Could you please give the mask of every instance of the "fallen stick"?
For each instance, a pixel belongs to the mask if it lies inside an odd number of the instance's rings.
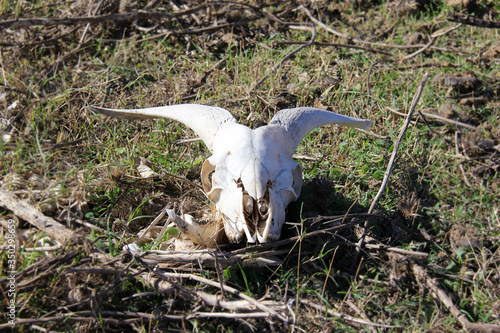
[[[26,247],[21,247],[21,250],[24,252],[43,252],[56,251],[60,249],[61,249],[61,245],[54,245],[56,246],[52,246],[42,247],[44,246],[38,247],[32,247],[24,248]],[[0,251],[3,251],[8,249],[8,247],[6,246],[0,246]]]
[[[62,244],[71,238],[73,234],[73,231],[68,229],[58,222],[51,218],[44,215],[31,205],[25,201],[17,198],[16,196],[7,191],[0,189],[0,206],[13,212],[17,216],[35,226],[57,241]]]
[[[177,321],[181,321],[185,319],[185,316],[169,315],[163,315],[156,317],[152,314],[146,313],[127,311],[100,311],[98,317],[95,311],[81,311],[77,312],[72,312],[50,317],[32,318],[22,318],[16,319],[16,325],[27,325],[40,323],[41,324],[52,322],[73,322],[102,323],[114,325],[131,325],[139,321],[148,322],[154,319],[158,319],[168,321],[176,320]],[[5,324],[0,324],[0,329],[12,328],[11,324],[7,323]],[[118,319],[124,317],[124,319]]]
[[[438,121],[445,123],[462,127],[477,131],[478,129],[477,127],[464,123],[450,119],[446,118],[436,114],[424,112],[420,112],[423,116],[435,119]],[[402,116],[406,116],[406,114],[398,111],[389,107],[386,107],[388,110],[398,115]]]
[[[240,249],[231,251],[233,255],[235,254],[250,253],[254,251],[260,251],[277,247],[292,243],[295,243],[301,240],[327,234],[332,234],[341,230],[349,229],[365,222],[365,220],[360,218],[361,219],[353,219],[353,221],[345,224],[337,225],[330,227],[313,231],[305,234],[292,237],[268,243],[261,243],[253,245],[250,245],[245,248]],[[378,216],[374,214],[366,214],[363,218],[373,218]],[[344,245],[344,242],[341,244]]]
[[[261,317],[260,313],[266,313],[266,316],[274,315],[286,322],[286,318],[274,310],[281,312],[286,310],[286,303],[269,300],[257,300],[240,292],[233,288],[228,286],[223,286],[227,291],[240,297],[241,300],[230,298],[223,298],[219,295],[210,294],[201,290],[191,290],[189,291],[203,301],[207,306],[214,307],[220,307],[232,311],[245,311],[245,313],[219,313],[214,317],[250,318]],[[221,289],[219,282],[210,280],[193,274],[171,273],[156,270],[152,273],[139,273],[139,276],[143,281],[156,289],[160,292],[168,292],[178,290],[179,285],[163,280],[164,276],[179,279],[186,279],[203,283]],[[186,316],[187,318],[199,316],[195,313]],[[264,312],[253,312],[258,309]],[[136,272],[136,269],[131,269],[131,272]]]
[[[332,47],[341,48],[348,48],[362,50],[369,52],[382,54],[393,57],[391,56],[394,56],[389,52],[381,50],[368,47],[359,46],[355,45],[338,43],[320,42],[314,42],[313,45],[318,46]],[[308,43],[310,42],[294,41],[291,41],[287,42],[278,42],[274,44],[276,45],[303,45]]]
[[[371,322],[366,314],[360,309],[356,305],[356,304],[348,299],[344,299],[344,301],[342,301],[350,307],[350,308],[356,312],[358,316],[362,317],[363,319]],[[373,326],[369,326],[370,331],[374,333],[375,333],[379,332]]]
[[[369,214],[373,212],[374,208],[378,202],[380,198],[385,191],[392,171],[399,147],[406,132],[421,95],[424,87],[429,77],[429,73],[426,73],[423,78],[420,84],[417,92],[412,102],[412,104],[407,115],[407,118],[399,135],[394,145],[393,151],[390,158],[384,177],[381,187],[378,192],[375,198],[372,202],[368,211]]]
[[[401,328],[401,326],[395,326],[379,324],[371,322],[371,321],[353,317],[348,315],[336,312],[331,309],[326,309],[326,307],[319,304],[314,303],[310,301],[304,299],[300,301],[301,303],[311,307],[322,312],[327,312],[328,315],[343,319],[357,324],[383,328]]]
[[[460,24],[445,30],[439,30],[433,33],[430,37],[429,43],[425,45],[425,46],[418,50],[414,52],[403,57],[403,60],[407,60],[412,58],[428,49],[429,48],[433,45],[437,37],[441,36],[460,27],[462,25]]]
[[[380,47],[399,48],[404,48],[415,47],[413,46],[403,45],[389,44],[376,42],[372,42],[350,36],[335,30],[319,20],[314,17],[309,10],[305,6],[301,5],[298,8],[302,10],[316,25],[324,29],[328,32],[336,36],[347,40],[351,42],[368,45],[376,46]]]
[[[259,81],[255,83],[250,87],[249,92],[252,92],[258,87],[272,74],[279,68],[281,67],[283,63],[295,54],[305,48],[313,45],[315,41],[317,35],[316,34],[316,30],[312,28],[312,34],[311,38],[309,42],[300,46],[294,50],[283,57],[283,59],[277,64],[268,71]]]
[[[472,187],[472,185],[468,179],[467,175],[462,162],[459,162],[459,167],[462,173],[464,180],[467,185],[467,186]],[[461,156],[461,153],[459,147],[459,131],[455,131],[455,149],[457,156]]]
[[[208,305],[212,307],[217,306],[233,311],[254,311],[258,308],[251,303],[245,300],[238,300],[233,298],[223,299],[222,300],[221,295],[210,294],[201,290],[195,290],[194,293]],[[271,308],[277,308],[281,311],[286,311],[286,304],[282,302],[277,302],[270,300],[260,300],[261,303]],[[269,316],[269,312],[265,312],[268,316]]]
[[[499,333],[500,331],[500,325],[484,324],[480,323],[480,324],[470,322],[466,315],[462,312],[454,305],[453,301],[439,285],[439,283],[428,275],[424,268],[415,263],[412,266],[413,272],[417,281],[421,283],[425,282],[425,284],[432,292],[446,307],[457,320],[461,323],[465,330],[472,332]]]
[[[496,28],[500,28],[500,21],[492,21],[481,19],[477,17],[469,16],[461,13],[453,12],[449,12],[448,15],[447,20],[451,22],[458,22],[467,25],[486,28],[490,28],[492,29]]]
[[[286,322],[288,321],[286,317],[266,305],[255,299],[232,287],[226,285],[225,287],[226,291],[235,295],[246,301],[262,311],[266,312],[271,316],[279,318],[281,321]],[[165,272],[156,270],[155,272],[158,276],[162,277],[180,279],[187,279],[193,281],[199,282],[213,287],[220,288],[220,286],[218,282],[192,274],[176,273]]]
[[[257,318],[265,318],[269,317],[269,314],[265,312],[243,313],[228,313],[206,312],[198,312],[193,314],[186,316],[186,320],[190,320],[196,318],[227,318],[234,319],[238,318],[242,319]]]
[[[394,147],[390,158],[388,164],[381,186],[379,190],[371,204],[368,211],[368,214],[371,214],[379,200],[382,196],[385,191],[388,184],[391,173],[394,166],[399,147],[405,135],[413,115],[426,83],[429,77],[429,73],[426,73],[423,78],[416,93],[414,97],[408,113],[404,124],[394,144]],[[367,233],[368,221],[365,221],[363,231],[359,238],[354,255],[353,266],[357,263],[359,254],[364,243]]]
[[[217,260],[224,269],[234,264],[239,263],[243,266],[248,267],[253,267],[262,268],[272,266],[279,266],[283,261],[273,255],[266,256],[247,254],[236,254],[228,253],[215,255],[206,251],[201,252],[197,251],[193,251],[190,253],[183,252],[155,251],[147,251],[141,258],[150,264],[175,263],[198,263],[206,267],[215,268]]]
[[[424,258],[428,258],[429,254],[424,252],[415,251],[411,251],[402,249],[381,244],[365,244],[365,247],[369,249],[379,250],[397,253],[402,254],[409,256],[416,257]]]
[[[22,18],[11,20],[0,21],[0,29],[13,28],[24,28],[32,26],[44,26],[65,25],[69,25],[94,24],[109,21],[117,22],[118,21],[129,21],[141,19],[149,20],[154,19],[170,19],[193,13],[206,7],[207,3],[206,2],[198,6],[187,10],[171,13],[149,12],[140,11],[136,12],[117,14],[111,14],[88,17],[64,18]]]

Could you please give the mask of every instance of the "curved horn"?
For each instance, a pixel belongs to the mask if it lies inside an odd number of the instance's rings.
[[[220,127],[227,122],[235,122],[234,118],[229,111],[221,108],[196,104],[182,104],[176,105],[138,109],[115,109],[103,108],[95,106],[89,106],[90,109],[95,112],[118,118],[131,120],[136,119],[144,119],[165,118],[178,121],[190,128],[203,140],[210,150],[212,150],[215,137]]]
[[[295,151],[300,143],[308,133],[317,127],[327,124],[338,124],[346,126],[367,129],[371,126],[372,122],[371,121],[354,118],[321,109],[305,107],[298,107],[300,108],[285,109],[278,112],[271,120],[270,124],[275,124],[284,127],[289,132],[292,137],[293,151]]]

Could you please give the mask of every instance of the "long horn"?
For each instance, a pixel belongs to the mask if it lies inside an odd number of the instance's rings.
[[[316,128],[326,124],[338,124],[351,127],[367,129],[371,126],[372,122],[367,120],[354,118],[338,114],[333,112],[315,108],[303,107],[287,109],[282,110],[275,114],[270,123],[284,127],[292,136],[293,151],[295,151],[300,143],[309,132]]]
[[[166,106],[140,109],[112,109],[93,106],[88,106],[92,111],[114,117],[118,118],[131,120],[136,119],[144,119],[165,118],[178,121],[190,128],[202,139],[210,150],[213,150],[213,143],[216,135],[219,129],[224,123],[236,121],[229,111],[222,108],[196,104],[182,104],[178,105]]]

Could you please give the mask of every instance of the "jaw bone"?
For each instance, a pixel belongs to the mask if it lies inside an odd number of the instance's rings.
[[[198,221],[188,214],[184,214],[182,218],[175,214],[174,209],[167,209],[168,216],[173,220],[180,232],[186,235],[194,244],[209,248],[215,247],[216,245],[221,243],[224,235],[224,229],[220,220],[213,219],[209,219],[205,221]]]
[[[231,243],[242,242],[244,235],[249,243],[259,242],[263,243],[279,239],[285,219],[285,210],[289,203],[296,200],[300,193],[302,182],[302,171],[300,166],[291,156],[305,136],[314,128],[327,124],[339,124],[345,126],[368,129],[372,122],[346,116],[320,109],[305,107],[281,110],[274,116],[269,124],[253,130],[236,122],[235,118],[226,110],[221,108],[195,104],[183,104],[169,106],[128,110],[110,109],[93,106],[89,108],[95,112],[123,119],[142,119],[165,118],[179,121],[193,130],[205,143],[212,154],[202,165],[201,178],[205,194],[215,204],[217,219],[207,224],[198,223],[189,214],[181,218],[172,211],[168,213],[180,229],[196,244],[212,244],[220,240],[223,235],[221,223],[225,234]]]

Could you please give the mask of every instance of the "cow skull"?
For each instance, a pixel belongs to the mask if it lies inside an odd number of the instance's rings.
[[[336,124],[367,129],[372,123],[368,121],[354,118],[319,109],[305,107],[281,110],[272,119],[268,125],[253,129],[237,123],[234,117],[226,110],[221,108],[194,104],[182,104],[169,106],[126,110],[110,109],[91,106],[91,110],[107,115],[125,119],[142,119],[167,118],[181,122],[198,134],[213,154],[203,164],[201,174],[203,188],[208,198],[215,204],[216,218],[214,222],[202,224],[187,215],[182,218],[178,217],[172,210],[168,211],[180,230],[196,243],[211,243],[225,233],[230,243],[238,243],[246,236],[248,242],[253,243],[258,242],[263,243],[279,239],[285,219],[285,210],[289,203],[296,200],[300,193],[302,182],[302,171],[300,165],[292,158],[292,154],[306,135],[315,128],[327,124]]]

